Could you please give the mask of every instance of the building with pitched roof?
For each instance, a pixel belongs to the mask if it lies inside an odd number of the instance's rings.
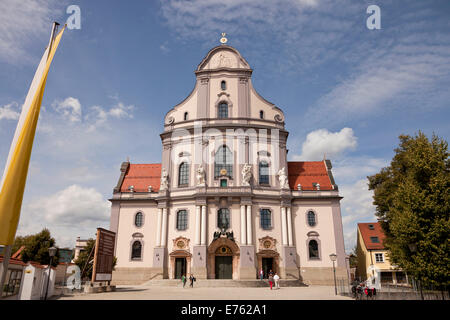
[[[367,280],[373,285],[387,283],[396,284],[407,283],[408,281],[406,274],[395,266],[390,263],[389,258],[389,252],[385,247],[383,243],[385,235],[379,222],[372,222],[368,223],[358,223],[357,228],[357,246],[356,250],[358,263],[357,266],[356,276],[362,280]]]
[[[331,171],[331,161],[288,161],[286,148],[288,133],[285,127],[285,116],[282,110],[259,95],[252,85],[252,68],[235,48],[222,44],[210,50],[195,70],[196,84],[188,97],[167,112],[164,122],[164,129],[160,136],[162,144],[162,162],[155,164],[134,164],[127,161],[122,163],[118,182],[113,191],[111,213],[110,230],[116,232],[116,249],[117,262],[112,279],[115,284],[135,284],[158,278],[173,279],[192,273],[199,279],[257,279],[259,270],[263,269],[266,276],[271,269],[283,279],[297,279],[310,284],[333,284],[333,264],[329,254],[337,254],[336,273],[339,278],[348,278],[348,265],[345,255],[339,191]]]

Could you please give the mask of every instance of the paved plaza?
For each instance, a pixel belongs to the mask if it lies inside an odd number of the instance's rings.
[[[292,287],[281,288],[276,290],[271,290],[266,287],[252,288],[246,287],[224,287],[216,288],[206,287],[190,288],[187,286],[184,288],[180,287],[156,286],[117,286],[116,292],[110,292],[68,295],[57,298],[59,300],[351,300],[351,298],[338,295],[336,296],[334,291],[334,287],[328,286]]]

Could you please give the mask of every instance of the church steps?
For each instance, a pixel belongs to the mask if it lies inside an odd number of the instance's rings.
[[[262,281],[260,280],[239,280],[217,279],[199,279],[194,283],[194,287],[269,287],[269,284],[267,280]],[[141,285],[144,286],[163,286],[178,287],[182,287],[181,280],[177,279],[159,279],[157,280],[151,280]],[[280,280],[280,287],[303,287],[308,286],[299,280]],[[186,282],[186,287],[189,287],[189,281]]]

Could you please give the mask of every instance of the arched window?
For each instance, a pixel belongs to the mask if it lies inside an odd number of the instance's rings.
[[[189,183],[189,164],[186,162],[182,162],[179,167],[179,171],[178,184],[180,186],[187,186]]]
[[[316,225],[316,213],[315,215],[314,211],[308,211],[307,215],[307,219],[308,225],[312,227]]]
[[[135,216],[135,226],[137,227],[141,227],[143,224],[143,214],[140,212],[138,212]]]
[[[179,210],[177,213],[177,230],[186,230],[187,228],[187,211],[185,210]]]
[[[140,241],[134,241],[132,247],[132,252],[131,259],[141,259],[142,247],[142,245]]]
[[[223,174],[231,178],[233,174],[233,156],[229,148],[225,145],[224,145],[220,147],[216,153],[214,161],[214,166],[215,178],[217,178],[224,175],[220,172],[224,169],[226,170],[226,174]]]
[[[225,228],[223,229],[228,229],[230,225],[230,214],[228,209],[224,208],[218,210],[218,223],[217,225],[219,229]]]
[[[218,118],[228,118],[228,104],[225,102],[221,102],[218,107]]]
[[[262,184],[269,184],[269,164],[265,161],[261,161],[259,164],[259,183]]]
[[[264,119],[264,111],[262,110],[260,110],[260,119]]]
[[[271,229],[271,211],[268,209],[261,209],[260,214],[260,216],[261,228],[265,230]]]
[[[188,120],[188,112],[185,112],[184,115],[184,119],[185,121]]]
[[[226,90],[226,83],[223,79],[223,81],[221,81],[221,88],[222,90]]]
[[[319,259],[319,255],[318,244],[316,240],[310,240],[308,245],[309,249],[309,258],[312,259]]]

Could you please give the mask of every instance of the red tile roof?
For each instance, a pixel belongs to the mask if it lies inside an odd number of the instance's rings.
[[[12,258],[10,258],[9,263],[10,264],[26,266],[27,264],[22,261],[23,260]],[[4,258],[3,256],[0,256],[0,263],[2,263]]]
[[[159,191],[160,186],[161,168],[161,164],[130,164],[120,189],[121,192],[129,192],[129,187],[134,185],[134,192],[147,192],[150,185],[152,186],[152,191],[157,192]]]
[[[332,184],[330,178],[328,174],[326,165],[324,161],[304,161],[300,162],[288,162],[288,176],[290,188],[297,191],[297,185],[301,183],[302,190],[316,190],[312,183],[320,183],[320,190],[332,190]]]
[[[368,250],[381,250],[385,249],[383,242],[385,238],[385,235],[381,227],[380,223],[376,222],[373,222],[369,223],[358,223],[358,227],[360,231],[365,245]],[[379,243],[374,243],[371,239],[371,237],[378,237],[379,241]],[[373,225],[374,230],[369,229],[369,225]]]

